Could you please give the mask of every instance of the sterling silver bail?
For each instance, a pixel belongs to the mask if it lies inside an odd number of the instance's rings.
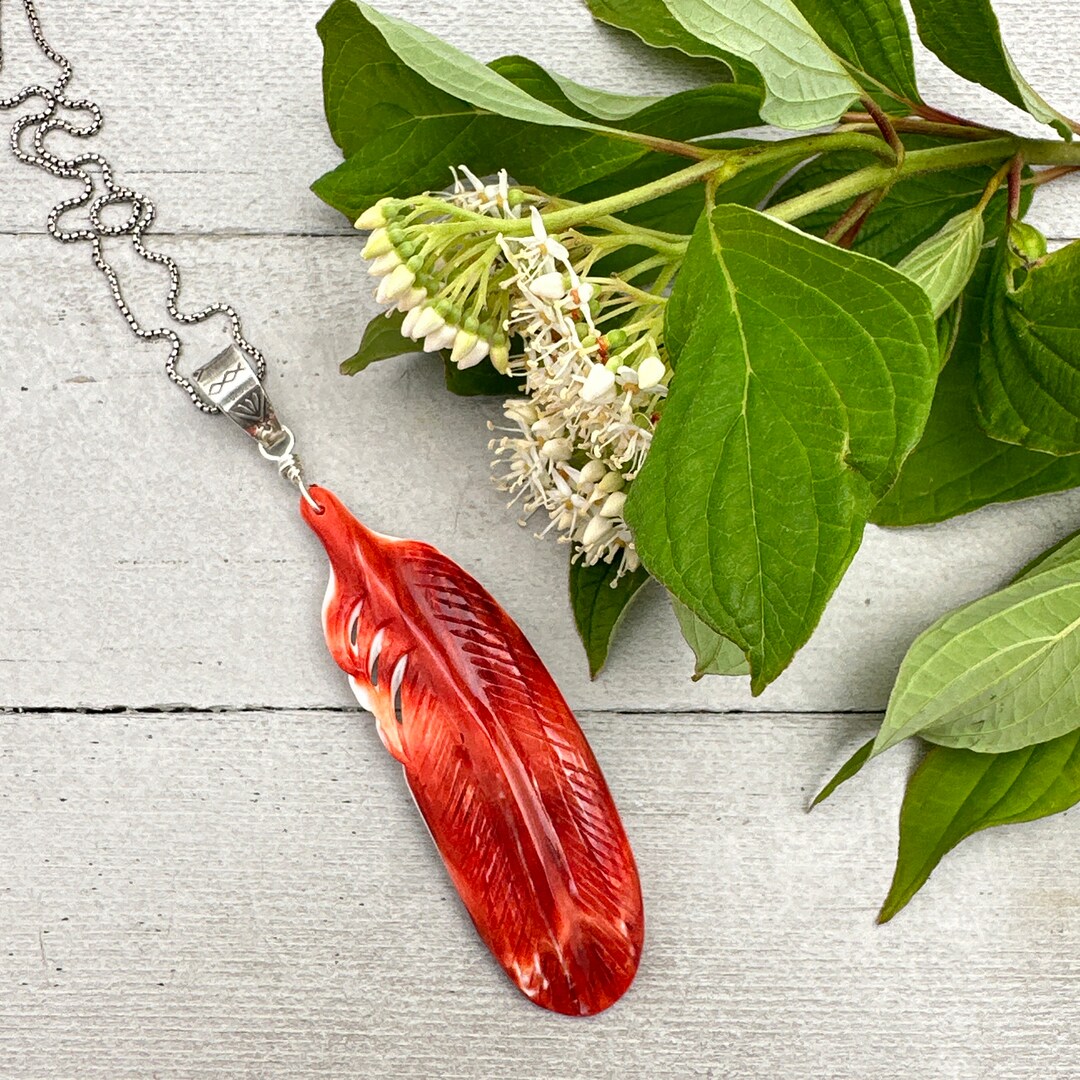
[[[192,373],[194,384],[204,399],[240,427],[256,441],[263,457],[277,465],[280,474],[296,486],[314,509],[321,509],[312,497],[305,483],[301,461],[294,451],[295,441],[292,431],[280,422],[255,367],[247,355],[236,344],[231,344],[204,366]]]

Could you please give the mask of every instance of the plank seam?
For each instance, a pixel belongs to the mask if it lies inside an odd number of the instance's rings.
[[[30,715],[116,716],[292,714],[346,714],[362,716],[370,715],[359,707],[339,706],[285,706],[273,705],[217,706],[197,706],[177,704],[142,706],[0,706],[0,718]],[[758,709],[646,708],[580,708],[575,711],[581,715],[598,716],[649,716],[656,715],[758,717],[783,716],[880,718],[884,712],[864,709]]]

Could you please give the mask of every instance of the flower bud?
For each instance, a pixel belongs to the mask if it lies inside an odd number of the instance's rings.
[[[559,438],[546,440],[541,448],[540,453],[550,461],[555,462],[569,461],[573,453],[573,445],[569,438],[563,437]]]
[[[601,479],[597,485],[599,491],[609,494],[613,492],[621,491],[625,484],[625,480],[621,473],[615,470],[611,470]]]
[[[581,396],[584,401],[590,404],[599,402],[611,394],[614,388],[615,382],[615,375],[602,365],[594,364],[581,388]]]
[[[401,332],[403,336],[413,340],[417,340],[424,335],[416,334],[416,325],[421,315],[426,309],[417,305],[407,312],[401,326]]]
[[[401,265],[401,261],[396,251],[392,250],[378,257],[371,262],[367,269],[369,275],[377,277],[382,277],[388,274]]]
[[[396,300],[410,290],[415,280],[415,275],[404,264],[400,264],[380,282],[376,295],[377,302],[384,304]]]
[[[508,343],[504,342],[494,342],[491,347],[490,356],[491,361],[496,370],[502,374],[508,373],[509,369],[509,356],[510,356]]]
[[[374,230],[370,235],[361,253],[365,259],[373,259],[386,254],[395,249],[384,226]]]
[[[464,329],[459,329],[456,333],[451,355],[451,360],[456,364],[469,353],[476,345],[478,341],[477,335]]]
[[[600,508],[600,515],[605,518],[621,517],[627,498],[626,492],[621,491],[616,491],[609,495]]]
[[[458,331],[452,324],[446,324],[428,335],[424,339],[423,347],[425,352],[434,353],[450,347],[454,344]]]
[[[414,286],[399,297],[396,306],[398,311],[407,312],[418,309],[424,302],[427,298],[427,291]]]
[[[580,471],[580,481],[594,484],[603,479],[607,472],[606,466],[599,459],[591,459]]]
[[[384,207],[392,200],[389,198],[383,198],[363,212],[354,225],[359,230],[364,231],[377,229],[386,225],[386,219],[384,213]]]
[[[562,273],[555,271],[541,275],[529,283],[528,289],[538,297],[551,301],[561,300],[566,294],[566,288]]]
[[[488,354],[490,347],[487,341],[482,339],[478,339],[472,349],[455,362],[460,370],[464,370],[475,366],[483,360]]]
[[[651,355],[644,358],[637,369],[639,389],[644,390],[651,389],[662,382],[666,374],[666,366],[657,356]]]
[[[433,306],[422,306],[417,309],[419,314],[413,326],[413,336],[417,339],[425,337],[441,329],[446,325],[446,321]]]

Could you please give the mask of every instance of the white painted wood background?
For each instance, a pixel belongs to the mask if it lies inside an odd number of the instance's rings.
[[[311,467],[375,526],[432,540],[475,571],[518,617],[578,709],[625,816],[641,867],[648,913],[648,946],[636,986],[614,1010],[584,1023],[543,1014],[515,993],[477,942],[415,815],[398,773],[325,652],[318,627],[324,561],[278,478],[226,424],[198,416],[160,375],[160,356],[129,338],[84,250],[60,247],[43,234],[46,210],[63,186],[0,157],[0,707],[0,1077],[148,1077],[1071,1077],[1080,1069],[1080,871],[1073,814],[969,840],[890,927],[872,925],[891,872],[905,754],[890,755],[813,816],[802,813],[808,796],[867,733],[907,644],[937,614],[1000,583],[1031,556],[1080,524],[1077,494],[987,510],[931,530],[872,530],[811,645],[760,700],[727,681],[689,683],[689,661],[659,594],[636,606],[605,676],[590,685],[564,598],[565,552],[518,529],[487,482],[487,403],[448,398],[434,366],[419,359],[388,363],[351,382],[335,374],[373,308],[356,237],[306,186],[338,159],[321,119],[317,1],[40,0],[47,32],[77,66],[76,90],[100,101],[108,119],[100,143],[127,179],[158,199],[165,246],[185,266],[187,301],[233,298],[272,364],[271,388]],[[570,76],[643,92],[685,85],[627,38],[594,25],[578,0],[384,0],[384,9],[414,20],[483,58],[519,50]],[[998,2],[1015,58],[1048,98],[1080,114],[1080,6],[1055,0]],[[925,95],[936,104],[1036,133],[1033,123],[919,55]],[[1058,241],[1080,235],[1080,184],[1041,191],[1033,219]],[[14,0],[5,3],[2,28],[10,55],[0,94],[48,72],[30,53]],[[217,330],[192,334],[191,363],[222,340]],[[152,271],[134,290],[142,312],[162,282]]]

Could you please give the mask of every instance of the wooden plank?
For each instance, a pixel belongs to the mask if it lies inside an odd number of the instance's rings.
[[[77,66],[75,90],[99,101],[108,117],[100,142],[125,180],[159,202],[161,228],[174,232],[321,234],[344,232],[348,225],[306,190],[311,181],[341,160],[323,122],[319,73],[322,52],[313,27],[327,4],[322,0],[253,0],[241,5],[223,5],[213,0],[189,0],[180,13],[167,1],[95,4],[91,17],[80,0],[49,0],[41,12],[49,34]],[[519,51],[572,78],[608,88],[641,93],[670,92],[708,77],[703,69],[688,71],[643,48],[631,37],[593,23],[581,0],[551,0],[529,6],[510,0],[463,3],[458,0],[385,0],[380,8],[420,24],[482,59]],[[1045,95],[1066,112],[1080,116],[1080,86],[1075,77],[1075,52],[1053,46],[1080,37],[1080,8],[1050,0],[996,4],[1009,44],[1022,68]],[[927,101],[982,121],[1040,137],[1052,133],[991,94],[955,76],[919,46],[921,81]],[[43,232],[48,194],[71,189],[6,160],[0,163],[0,232]],[[1071,179],[1042,191],[1031,220],[1056,238],[1080,236],[1080,180]],[[32,56],[17,4],[6,4],[8,67],[1,86],[22,85],[25,76],[47,79],[50,67]]]
[[[7,507],[0,519],[0,550],[7,552],[8,572],[0,582],[0,705],[345,705],[352,698],[321,642],[319,611],[325,576],[323,553],[294,513],[291,492],[229,423],[199,415],[159,372],[161,352],[133,341],[109,304],[104,284],[85,264],[88,255],[40,237],[0,238],[0,319],[6,338],[0,373],[0,410],[5,418]],[[313,478],[329,483],[375,527],[432,540],[478,575],[521,621],[576,707],[633,710],[664,708],[875,709],[883,707],[896,666],[914,635],[942,611],[989,590],[1075,525],[1080,492],[983,512],[931,530],[873,530],[814,639],[785,676],[759,700],[751,700],[741,680],[689,681],[690,659],[659,588],[641,600],[624,630],[607,675],[590,684],[565,598],[566,550],[520,529],[489,482],[486,419],[498,416],[497,401],[453,399],[443,390],[439,366],[423,358],[388,362],[351,381],[336,374],[336,361],[349,353],[371,308],[370,287],[350,238],[187,239],[167,245],[190,270],[185,294],[194,303],[239,296],[255,337],[272,358],[271,392],[284,418],[295,427]],[[219,327],[197,335],[189,366],[221,346]]]
[[[592,1022],[544,1015],[516,994],[476,940],[391,761],[366,718],[350,712],[216,714],[212,715],[8,715],[0,719],[0,818],[4,837],[0,891],[0,1076],[122,1079],[135,1076],[650,1077],[833,1076],[1064,1077],[1073,1074],[1080,968],[1080,871],[1070,824],[1060,820],[976,837],[951,856],[912,905],[885,929],[872,918],[889,880],[905,755],[893,755],[812,815],[803,813],[808,794],[866,732],[866,721],[850,717],[583,716],[622,811],[641,866],[649,919],[648,947],[638,981],[621,1004]]]
[[[809,817],[806,799],[870,730],[861,716],[806,716],[808,710],[880,708],[906,643],[939,612],[990,588],[1075,525],[1080,494],[986,511],[932,530],[872,531],[812,644],[762,700],[725,681],[688,682],[689,660],[657,590],[634,609],[606,677],[589,684],[563,597],[565,552],[518,529],[487,482],[486,422],[496,404],[447,398],[429,361],[396,361],[351,382],[334,372],[372,308],[354,236],[306,187],[338,158],[321,121],[315,24],[325,0],[251,0],[244,4],[42,0],[47,29],[77,64],[76,89],[100,100],[109,119],[101,142],[123,176],[155,196],[192,303],[234,297],[273,362],[272,388],[312,467],[374,525],[434,540],[479,575],[519,618],[579,710],[586,728],[623,810],[641,866],[649,914],[649,946],[639,981],[619,1008],[582,1025],[541,1014],[516,994],[479,946],[376,735],[324,652],[317,621],[325,569],[278,479],[224,424],[197,417],[158,372],[159,358],[130,340],[81,250],[62,249],[41,236],[49,196],[64,189],[0,155],[0,404],[4,513],[0,515],[0,706],[228,705],[228,712],[0,714],[0,1077],[530,1077],[1065,1077],[1075,1074],[1080,876],[1068,823],[1054,820],[970,839],[890,927],[871,925],[890,876],[906,753],[897,751]],[[556,70],[613,89],[668,92],[693,80],[589,19],[579,1],[383,0],[382,8],[422,24],[482,58],[522,50]],[[1004,30],[1021,69],[1062,109],[1080,114],[1075,52],[1080,6],[999,0]],[[925,95],[939,105],[1036,134],[1039,128],[919,53]],[[1080,235],[1080,182],[1044,190],[1032,220],[1058,240]],[[0,96],[32,65],[15,3],[6,3],[2,28],[11,61]],[[193,334],[192,364],[222,344],[218,331]],[[162,280],[151,276],[134,293],[140,312]],[[656,711],[770,709],[770,715]]]

